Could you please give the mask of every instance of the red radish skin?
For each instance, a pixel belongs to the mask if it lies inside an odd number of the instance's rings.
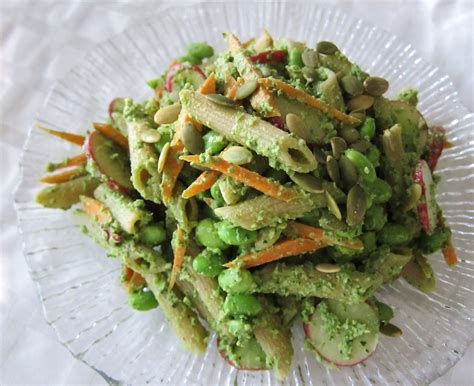
[[[176,72],[183,67],[183,63],[175,63],[169,67],[167,74],[165,78],[165,88],[168,92],[172,92],[173,90],[173,79]],[[195,65],[191,65],[190,69],[196,72],[202,76],[204,80],[207,78],[199,66]]]
[[[251,59],[253,63],[263,63],[278,62],[282,62],[285,58],[287,54],[287,50],[268,50],[251,56]]]
[[[124,98],[116,97],[118,98],[115,98],[109,103],[108,110],[109,117],[112,119],[112,113],[115,112],[122,112],[123,108],[124,100]]]
[[[419,184],[422,188],[422,195],[419,203],[417,206],[418,219],[422,228],[424,229],[427,234],[432,234],[437,224],[437,209],[433,189],[434,185],[428,163],[424,160],[420,160],[413,173],[413,178],[414,182]]]
[[[434,171],[437,165],[439,159],[444,149],[445,143],[445,129],[442,127],[436,127],[432,129],[434,134],[432,143],[431,144],[427,160],[428,165],[431,171]]]
[[[285,130],[285,124],[282,117],[280,116],[275,116],[277,117],[272,117],[268,118],[268,122],[282,130]]]

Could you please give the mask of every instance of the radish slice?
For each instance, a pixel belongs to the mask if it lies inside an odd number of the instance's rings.
[[[251,56],[251,59],[253,63],[261,63],[278,62],[282,62],[286,56],[288,51],[284,50],[268,50]]]
[[[272,117],[268,118],[268,122],[282,130],[285,130],[285,124],[283,118],[280,116],[275,116],[277,117]]]
[[[114,98],[109,104],[108,109],[108,113],[110,118],[113,119],[113,113],[122,113],[124,108],[125,104],[124,98],[116,97],[118,98]]]
[[[433,133],[433,138],[427,159],[428,166],[432,172],[435,168],[441,155],[445,145],[445,129],[441,127],[436,127],[432,129]]]
[[[185,77],[186,81],[192,84],[196,90],[204,81],[206,77],[200,67],[196,65],[188,65],[181,63],[174,63],[169,69],[165,78],[165,87],[168,92],[178,92],[181,88],[175,81],[175,76],[178,71],[181,73],[184,72],[181,76]]]
[[[134,189],[130,180],[131,174],[128,158],[124,150],[118,145],[97,131],[93,131],[87,137],[85,145],[85,151],[89,160],[93,162],[93,170],[97,172],[97,177],[103,177],[110,187],[116,188],[127,191]]]
[[[233,355],[233,360],[231,360],[223,350],[219,350],[220,355],[228,364],[240,370],[256,371],[265,370],[270,368],[266,363],[266,356],[261,347],[255,338],[251,338],[244,346],[235,346],[235,352]],[[219,340],[217,343],[218,349],[219,349]]]
[[[427,162],[423,160],[420,160],[415,169],[413,175],[414,182],[420,184],[422,188],[422,194],[417,209],[418,219],[422,227],[427,234],[432,234],[437,224],[437,207],[435,199],[435,185],[433,181],[430,169]]]
[[[310,317],[308,322],[304,324],[304,330],[308,339],[319,355],[329,362],[339,366],[352,366],[362,362],[372,355],[377,346],[379,334],[379,320],[376,308],[367,303],[354,304],[350,305],[328,299],[326,299],[319,304],[314,312]],[[351,350],[350,357],[344,354],[341,349],[345,340],[343,333],[339,331],[335,331],[333,327],[327,328],[324,317],[326,310],[338,318],[341,323],[348,321],[348,323],[359,322],[366,325],[368,332],[353,339],[350,344]]]

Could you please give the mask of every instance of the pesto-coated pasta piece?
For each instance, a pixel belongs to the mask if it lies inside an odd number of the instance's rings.
[[[268,158],[272,166],[290,172],[309,172],[315,169],[317,165],[316,159],[303,140],[296,137],[257,117],[235,109],[219,105],[214,103],[204,96],[191,90],[181,90],[180,99],[188,114],[198,121],[224,136],[229,140],[236,142]]]

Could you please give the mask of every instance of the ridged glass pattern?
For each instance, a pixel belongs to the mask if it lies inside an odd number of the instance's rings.
[[[146,97],[151,93],[144,81],[160,74],[174,57],[182,55],[188,42],[207,40],[218,49],[224,48],[221,32],[231,30],[243,39],[256,35],[266,26],[274,36],[287,36],[306,41],[311,45],[322,39],[333,40],[353,60],[370,73],[388,78],[393,92],[408,85],[420,89],[420,109],[430,125],[440,125],[446,128],[450,140],[455,146],[444,153],[436,171],[442,178],[438,191],[438,200],[453,231],[453,240],[460,258],[459,266],[449,269],[440,254],[429,257],[437,276],[437,290],[428,296],[412,288],[401,280],[378,291],[380,298],[395,307],[395,322],[405,333],[399,340],[382,336],[376,353],[364,363],[350,368],[330,370],[319,364],[313,354],[302,349],[304,336],[300,325],[293,328],[294,357],[292,370],[284,385],[426,384],[441,375],[460,358],[473,337],[474,211],[474,117],[462,106],[449,78],[418,55],[411,45],[380,29],[335,10],[321,8],[316,4],[260,3],[214,3],[168,9],[96,47],[81,63],[55,84],[37,118],[38,123],[56,129],[83,133],[91,127],[91,122],[105,120],[108,101],[117,96]],[[76,147],[32,128],[27,140],[21,164],[22,178],[15,197],[24,248],[32,279],[36,282],[46,319],[56,331],[59,339],[74,356],[92,366],[110,381],[139,384],[145,383],[223,385],[260,385],[279,384],[270,372],[254,372],[238,371],[225,363],[218,354],[214,337],[210,342],[208,351],[200,357],[185,352],[159,310],[145,313],[135,312],[127,306],[125,294],[119,282],[119,262],[110,258],[75,226],[67,212],[45,209],[34,203],[33,198],[40,185],[38,181],[48,161],[61,159],[78,152]]]

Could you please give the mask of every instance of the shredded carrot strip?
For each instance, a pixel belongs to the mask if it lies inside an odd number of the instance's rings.
[[[71,133],[59,131],[47,128],[37,123],[36,127],[50,134],[58,137],[70,142],[78,145],[81,146],[83,145],[85,141],[85,137],[83,136]]]
[[[351,124],[356,124],[360,123],[360,120],[352,116],[343,113],[335,108],[312,96],[303,91],[296,88],[283,81],[271,78],[262,78],[258,80],[259,84],[268,87],[272,87],[282,91],[288,95],[296,98],[305,103],[330,115],[334,118],[339,120],[339,121]]]
[[[172,289],[175,284],[180,271],[183,264],[186,251],[186,245],[183,231],[178,225],[176,232],[176,246],[174,252],[174,256],[173,265],[170,278],[169,288]]]
[[[112,217],[111,213],[107,207],[101,202],[93,198],[85,196],[81,196],[81,201],[84,212],[95,219],[100,225],[108,223],[112,221]]]
[[[164,203],[167,204],[172,195],[172,193],[178,177],[185,163],[177,157],[182,153],[184,147],[180,140],[176,145],[171,145],[165,163],[162,176],[162,182],[161,182],[163,198]]]
[[[44,176],[40,180],[40,182],[47,183],[55,184],[56,183],[61,183],[69,181],[85,174],[84,168],[80,167],[76,167],[78,168],[75,168],[63,171],[62,172]]]
[[[363,242],[359,239],[356,238],[351,240],[338,239],[327,236],[322,228],[317,228],[301,223],[294,221],[290,221],[288,225],[287,229],[298,237],[316,240],[321,240],[330,245],[337,245],[356,250],[363,250],[364,246]]]
[[[127,150],[129,149],[128,139],[125,136],[112,126],[108,124],[94,122],[93,125],[94,129],[95,129],[102,134],[118,144],[122,147]]]
[[[450,240],[448,243],[442,250],[443,255],[447,264],[450,266],[457,265],[458,261],[457,255],[454,247],[451,242]]]
[[[86,154],[85,153],[81,153],[77,155],[69,158],[59,163],[54,164],[50,164],[53,166],[52,167],[49,171],[53,171],[59,169],[67,167],[76,166],[80,166],[86,164],[87,160]]]
[[[317,250],[326,246],[325,242],[303,238],[299,238],[297,239],[289,239],[277,243],[265,250],[248,254],[243,256],[241,256],[234,260],[223,265],[229,268],[238,264],[245,268],[249,268],[262,265],[271,262],[290,256],[292,256]]]
[[[211,188],[212,186],[217,180],[221,173],[213,170],[204,171],[187,189],[183,191],[182,196],[183,198],[188,199],[198,194]]]
[[[135,289],[138,289],[142,287],[146,284],[146,282],[142,275],[137,272],[134,271],[132,276],[129,281],[128,289],[131,291]]]
[[[181,159],[189,162],[193,162],[204,167],[220,172],[229,176],[267,195],[283,201],[289,201],[296,198],[298,194],[295,190],[291,189],[247,169],[220,159],[213,160],[208,162],[202,162],[199,155],[189,155],[180,157]]]
[[[212,72],[198,89],[198,92],[204,95],[208,94],[212,94],[216,93],[216,79],[215,74],[216,73]]]

